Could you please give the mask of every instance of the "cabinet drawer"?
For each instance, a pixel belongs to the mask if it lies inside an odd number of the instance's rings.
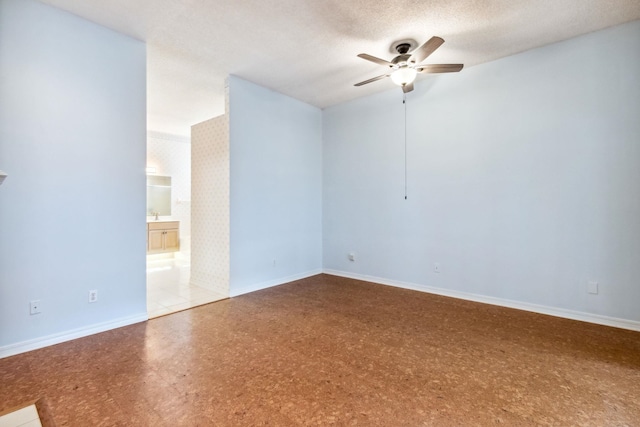
[[[159,230],[178,229],[179,227],[179,221],[169,221],[167,222],[151,222],[147,223],[148,225],[148,230]]]

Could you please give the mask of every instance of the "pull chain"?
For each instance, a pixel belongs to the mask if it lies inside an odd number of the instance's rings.
[[[407,112],[406,97],[406,93],[403,93],[404,117],[404,191],[405,189],[404,199],[407,200]]]

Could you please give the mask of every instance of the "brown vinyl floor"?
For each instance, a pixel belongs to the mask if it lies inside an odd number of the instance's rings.
[[[311,278],[12,357],[0,359],[0,411],[44,396],[57,426],[162,426],[351,425],[374,426],[487,426],[491,425],[616,426],[640,426],[640,333],[404,290],[321,274]]]

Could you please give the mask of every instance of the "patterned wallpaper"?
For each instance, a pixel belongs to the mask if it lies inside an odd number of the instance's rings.
[[[193,231],[191,246],[191,284],[214,290],[225,295],[229,295],[230,245],[230,164],[228,107],[227,114],[197,124],[191,127],[192,199],[191,223]]]
[[[190,245],[191,225],[191,148],[188,138],[154,132],[147,132],[147,167],[156,167],[156,175],[172,176],[172,189],[171,216],[159,217],[163,219],[172,219],[180,221],[181,252],[189,252]]]

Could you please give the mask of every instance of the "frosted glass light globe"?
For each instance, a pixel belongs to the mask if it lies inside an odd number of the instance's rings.
[[[391,78],[394,83],[399,86],[404,86],[404,85],[412,83],[415,79],[417,75],[417,71],[413,68],[406,66],[400,68],[396,70],[391,74]]]

